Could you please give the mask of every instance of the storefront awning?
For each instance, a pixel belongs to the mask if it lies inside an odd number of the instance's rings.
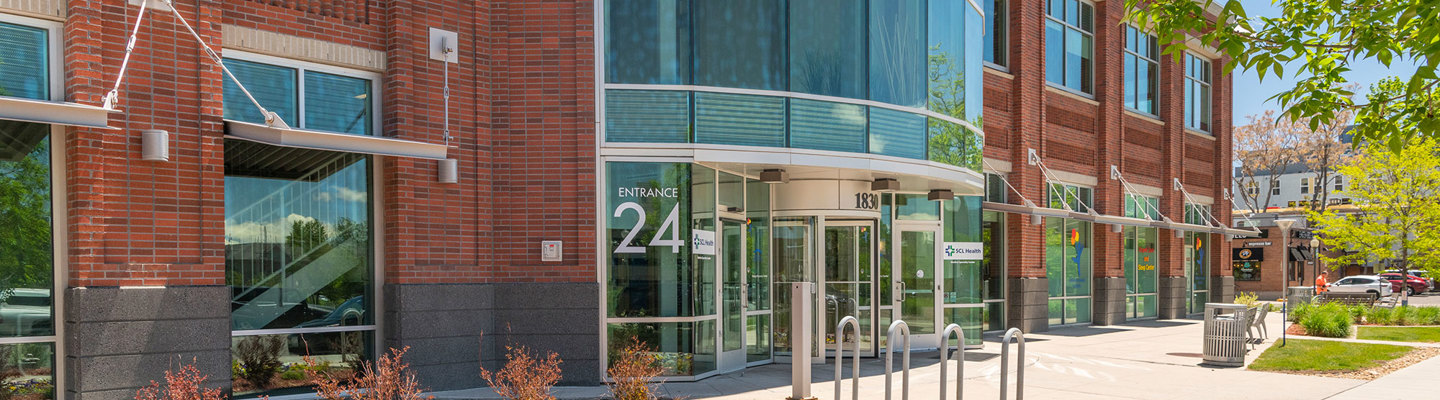
[[[283,128],[225,119],[227,137],[279,146],[379,155],[407,157],[442,160],[447,157],[447,145],[382,137],[358,135],[289,128]]]
[[[982,202],[982,209],[1022,215],[1035,215],[1045,217],[1074,218],[1078,218],[1087,215],[1080,213],[1074,212],[1062,209],[1039,207],[1032,204],[1015,204],[991,202]]]
[[[1094,218],[1094,222],[1113,225],[1140,227],[1151,227],[1156,221],[1138,218],[1126,217],[1110,215],[1097,214]]]
[[[112,110],[100,107],[74,103],[39,100],[5,96],[0,96],[0,119],[39,123],[92,128],[109,128],[108,123],[109,114]]]

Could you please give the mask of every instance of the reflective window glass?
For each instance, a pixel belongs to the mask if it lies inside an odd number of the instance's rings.
[[[694,51],[695,85],[769,90],[786,90],[786,77],[785,28],[785,2],[766,0],[693,0],[695,32],[694,37]]]
[[[779,147],[785,147],[786,111],[786,98],[721,93],[695,92],[695,143],[703,143]]]
[[[985,39],[984,57],[985,61],[1001,66],[1008,66],[1008,5],[1006,0],[984,0],[985,12]]]
[[[226,140],[225,209],[226,277],[232,292],[232,330],[316,328],[373,324],[373,269],[370,177],[370,157],[364,155],[272,146],[237,140]],[[266,163],[253,154],[269,154],[286,162]]]
[[[875,107],[870,107],[869,149],[870,153],[917,159],[926,159],[926,141],[928,120],[925,116]]]
[[[49,63],[50,59],[48,33],[45,29],[0,22],[0,96],[8,96],[46,100],[50,100]]]
[[[54,281],[52,235],[52,193],[49,125],[5,120],[0,120],[0,225],[6,228],[0,230],[0,281],[4,290],[0,292],[0,337],[47,336],[55,335],[53,293]]]
[[[298,71],[295,69],[234,59],[225,59],[225,65],[265,109],[278,115],[287,123],[293,126],[300,126],[298,104]],[[224,100],[223,104],[224,118],[228,119],[261,124],[265,123],[265,118],[257,108],[232,79],[225,79],[223,83]]]
[[[306,71],[305,76],[305,127],[309,129],[334,132],[370,135],[373,129],[373,119],[371,84],[369,80],[311,71]]]
[[[689,84],[690,60],[690,2],[686,0],[605,0],[606,83],[655,84]]]
[[[871,1],[869,13],[869,71],[870,99],[915,108],[924,108],[926,101],[926,2],[922,0]]]
[[[866,106],[799,99],[792,99],[788,102],[790,106],[789,121],[789,147],[861,153],[866,152],[867,140],[866,134],[867,110]]]
[[[1196,56],[1191,53],[1185,53],[1185,114],[1186,128],[1209,133],[1211,128],[1211,64],[1209,60]]]
[[[607,185],[606,234],[609,262],[607,297],[608,315],[612,317],[672,317],[693,315],[694,298],[691,286],[693,281],[690,248],[682,238],[688,238],[690,230],[681,223],[689,220],[691,176],[689,163],[650,163],[612,162],[605,165]]]
[[[789,4],[790,22],[790,91],[860,99],[866,98],[866,53],[860,48],[866,40],[865,31],[857,28],[865,26],[866,17],[864,0],[790,0]]]
[[[1046,25],[1046,75],[1049,82],[1069,89],[1087,94],[1093,94],[1093,71],[1094,59],[1093,30],[1094,24],[1093,5],[1084,1],[1070,0],[1058,0],[1048,3]]]
[[[686,143],[691,141],[690,100],[690,93],[681,91],[659,91],[607,90],[605,93],[606,123],[606,142]]]

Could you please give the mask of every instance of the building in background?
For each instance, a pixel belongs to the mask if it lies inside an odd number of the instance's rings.
[[[10,236],[0,241],[0,281],[11,286],[0,309],[3,344],[26,378],[52,383],[61,398],[127,398],[183,356],[238,396],[300,392],[299,382],[245,368],[246,360],[274,353],[288,366],[311,353],[341,372],[389,348],[412,347],[406,359],[432,389],[476,387],[479,366],[497,367],[507,343],[554,351],[564,359],[564,385],[598,384],[612,349],[635,337],[656,347],[673,379],[695,379],[790,358],[791,283],[813,282],[815,356],[843,342],[858,342],[866,355],[879,354],[890,321],[907,321],[917,348],[936,347],[946,324],[959,324],[974,347],[984,331],[1183,317],[1232,296],[1227,236],[1246,233],[1229,227],[1229,171],[1230,81],[1216,52],[1197,45],[1178,61],[1161,56],[1152,35],[1123,24],[1121,2],[829,1],[612,0],[537,4],[517,1],[178,2],[175,13],[158,3],[138,22],[138,6],[119,1],[42,0],[0,5],[0,192]],[[859,332],[838,334],[831,327],[850,314],[859,318]]]

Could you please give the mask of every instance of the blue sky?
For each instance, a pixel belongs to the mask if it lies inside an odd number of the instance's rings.
[[[1260,115],[1266,110],[1279,110],[1279,104],[1268,99],[1276,94],[1293,87],[1295,79],[1276,79],[1272,73],[1262,83],[1255,72],[1237,70],[1233,77],[1233,122],[1238,125],[1247,123],[1249,115]],[[1370,85],[1386,77],[1393,76],[1409,77],[1418,66],[1411,60],[1394,60],[1389,68],[1374,59],[1351,62],[1352,71],[1346,74],[1347,79],[1362,86],[1357,94],[1362,100]],[[1279,11],[1272,5],[1270,0],[1244,0],[1245,9],[1251,17],[1279,15]],[[1286,68],[1287,74],[1299,68]]]

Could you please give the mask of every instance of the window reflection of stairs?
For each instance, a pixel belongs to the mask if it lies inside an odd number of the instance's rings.
[[[227,213],[227,280],[232,288],[232,325],[234,329],[294,328],[298,324],[322,318],[331,311],[317,302],[339,305],[347,298],[321,299],[317,295],[352,271],[364,271],[369,262],[368,191],[368,171],[361,155],[267,146],[227,139],[226,177],[282,179],[288,182],[237,211]],[[244,238],[235,228],[247,224],[261,229]],[[346,191],[366,196],[357,200],[340,198]]]

